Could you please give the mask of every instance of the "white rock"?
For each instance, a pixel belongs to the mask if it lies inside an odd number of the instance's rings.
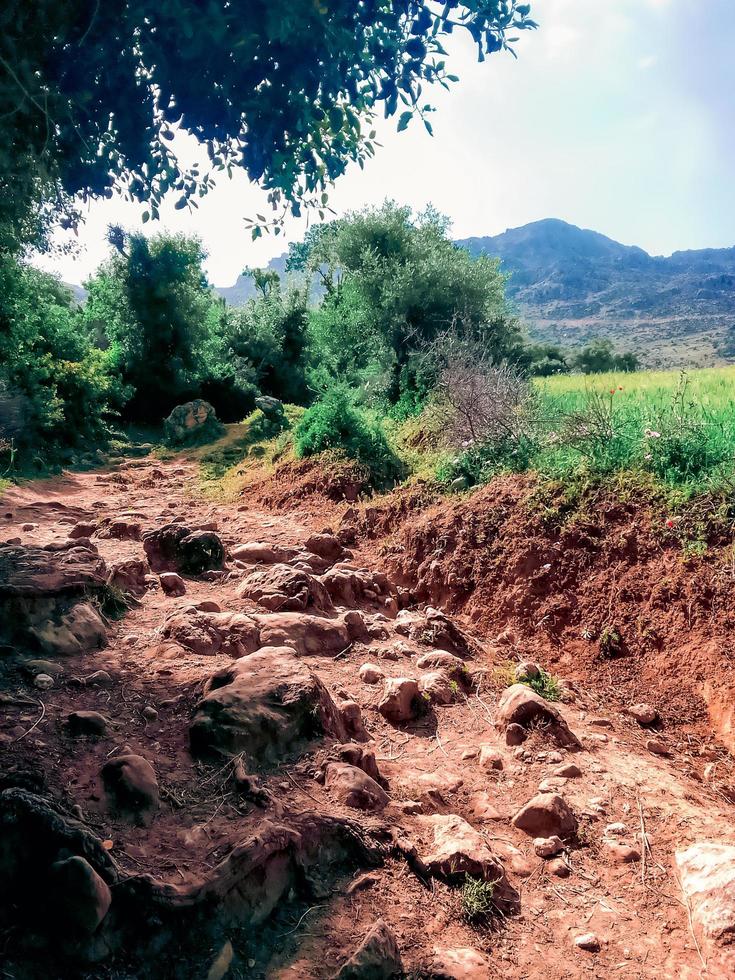
[[[675,858],[679,871],[683,893],[691,912],[693,927],[701,943],[708,951],[708,966],[712,976],[735,976],[735,948],[732,943],[735,932],[735,846],[703,841],[696,843],[686,850],[677,852]]]

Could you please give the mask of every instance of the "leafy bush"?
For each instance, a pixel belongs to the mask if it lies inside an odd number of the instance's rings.
[[[370,472],[371,482],[378,487],[394,483],[400,474],[400,464],[388,444],[381,426],[363,411],[354,406],[346,389],[340,387],[332,389],[306,411],[296,427],[294,434],[294,445],[297,456],[303,457],[312,455],[328,450],[342,450],[350,457],[363,464]]]

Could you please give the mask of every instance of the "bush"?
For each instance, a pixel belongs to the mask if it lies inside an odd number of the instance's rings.
[[[294,432],[294,443],[297,456],[305,457],[329,450],[342,450],[346,455],[362,464],[369,470],[371,483],[376,486],[385,486],[393,483],[400,477],[400,464],[388,444],[381,426],[353,404],[345,388],[333,388],[305,412]]]

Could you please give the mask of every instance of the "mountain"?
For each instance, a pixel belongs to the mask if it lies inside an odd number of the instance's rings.
[[[641,248],[621,244],[597,232],[576,227],[561,220],[545,219],[490,237],[469,238],[457,242],[475,255],[484,254],[500,257],[503,270],[509,274],[507,293],[528,324],[533,338],[574,347],[596,336],[610,338],[621,348],[636,351],[649,366],[705,366],[735,359],[735,248],[678,251],[669,257],[651,256]]]

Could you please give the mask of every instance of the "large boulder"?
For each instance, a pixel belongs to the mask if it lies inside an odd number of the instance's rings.
[[[284,613],[258,615],[253,618],[260,628],[261,646],[292,646],[301,656],[332,656],[346,650],[352,639],[348,628],[343,619],[331,619],[300,613]]]
[[[230,666],[214,674],[206,684],[204,697],[197,706],[190,730],[191,748],[197,754],[243,752],[251,766],[264,767],[278,762],[286,755],[298,751],[319,734],[330,733],[343,742],[346,734],[339,711],[326,688],[290,647],[269,647],[236,661]]]
[[[95,932],[107,914],[112,900],[110,888],[84,857],[74,855],[52,864],[49,885],[49,900],[54,913],[60,921],[73,930],[77,929],[90,934]]]
[[[107,643],[107,632],[104,622],[96,608],[89,603],[78,603],[57,620],[51,618],[30,627],[29,632],[43,651],[48,655],[68,656],[103,648]]]
[[[332,610],[332,603],[327,591],[318,579],[302,570],[295,569],[285,564],[274,564],[253,572],[243,581],[237,592],[239,596],[259,603],[274,612],[283,611],[304,611],[308,608],[315,608],[322,611]]]
[[[214,531],[193,531],[184,525],[172,523],[143,535],[143,547],[152,570],[159,573],[169,571],[192,575],[198,575],[206,571],[224,567],[225,551],[221,538]]]
[[[675,857],[681,881],[682,890],[691,915],[693,928],[707,954],[709,972],[714,976],[735,976],[735,846],[729,844],[701,841],[684,850],[677,852]]]
[[[514,684],[503,692],[496,712],[495,725],[504,732],[511,725],[517,725],[527,730],[531,725],[539,724],[546,727],[559,745],[569,748],[582,748],[579,739],[572,733],[563,717],[553,705],[527,686],[523,684]]]
[[[394,724],[409,722],[419,717],[424,707],[417,682],[409,678],[390,678],[385,681],[383,694],[378,705],[379,712],[389,721]]]
[[[233,613],[209,613],[191,606],[168,617],[160,631],[161,640],[179,644],[196,654],[204,656],[223,655],[239,658],[257,650],[261,644],[260,630],[254,619],[243,614]]]
[[[369,931],[353,954],[334,976],[332,980],[388,980],[405,975],[395,935],[383,920],[378,920]]]
[[[383,573],[337,565],[321,575],[321,582],[334,603],[349,608],[354,608],[359,605],[377,606],[383,611],[395,613],[397,608],[395,600],[392,594],[387,576]]]
[[[512,819],[512,825],[535,838],[541,837],[546,838],[557,836],[563,839],[576,834],[578,825],[573,811],[562,797],[556,793],[539,793],[525,804]]]
[[[130,558],[113,563],[110,567],[107,579],[108,585],[125,593],[130,593],[137,596],[144,594],[147,588],[146,578],[150,570],[147,562],[142,559]]]
[[[230,548],[230,557],[234,560],[247,564],[257,565],[262,564],[266,565],[282,563],[287,563],[293,559],[297,553],[296,549],[285,548],[279,545],[260,542],[247,542]]]
[[[502,911],[517,911],[519,906],[518,895],[508,882],[503,865],[490,850],[483,836],[461,817],[455,814],[443,815],[437,814],[418,818],[420,825],[430,830],[433,836],[433,847],[421,857],[429,874],[452,883],[462,882],[467,876],[494,884],[494,899]]]
[[[164,421],[164,434],[166,442],[172,446],[184,446],[213,440],[219,437],[223,432],[224,428],[217,418],[215,410],[212,405],[202,399],[194,400],[175,407]]]
[[[383,788],[362,769],[346,763],[332,762],[326,766],[325,783],[326,788],[331,791],[337,800],[344,805],[357,809],[367,811],[374,811],[383,809],[389,801],[389,797]]]

